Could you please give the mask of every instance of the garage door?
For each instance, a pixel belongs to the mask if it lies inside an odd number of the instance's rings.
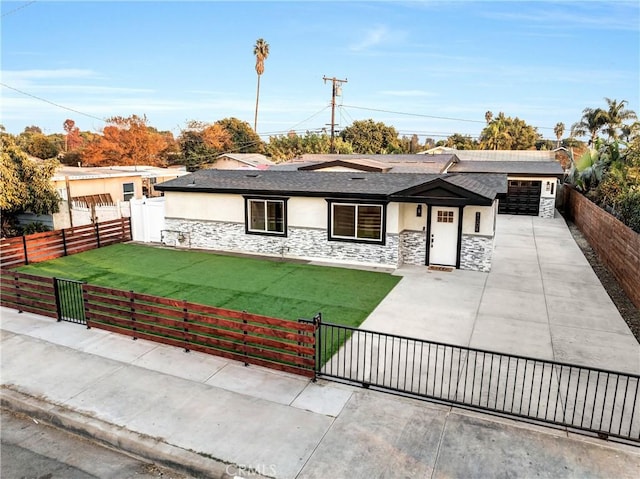
[[[499,205],[499,213],[504,214],[527,215],[537,216],[539,212],[539,206],[541,190],[541,181],[508,180],[508,191],[505,197],[500,198]]]

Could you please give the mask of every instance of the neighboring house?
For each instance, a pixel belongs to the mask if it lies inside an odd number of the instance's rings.
[[[252,171],[201,170],[156,186],[165,196],[165,229],[162,240],[167,244],[184,247],[376,266],[397,267],[402,264],[439,265],[482,271],[490,270],[495,230],[495,216],[498,208],[497,195],[507,191],[507,175],[418,173],[388,174],[386,166],[372,161],[344,163],[340,161],[324,165],[333,171],[315,170],[299,163],[305,169]],[[442,158],[442,168],[449,163]]]
[[[40,222],[54,229],[60,229],[87,224],[97,221],[105,221],[130,215],[128,200],[141,198],[146,195],[153,196],[161,195],[155,189],[155,184],[187,174],[184,168],[161,168],[145,166],[83,167],[60,166],[51,180],[61,199],[59,212],[51,215],[41,215],[25,214],[20,216],[21,223]]]
[[[211,163],[204,166],[207,169],[219,169],[223,170],[234,169],[246,169],[259,170],[266,169],[275,164],[264,155],[255,153],[226,153],[219,156]]]

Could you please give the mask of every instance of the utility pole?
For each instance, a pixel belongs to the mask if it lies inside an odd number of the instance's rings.
[[[330,147],[331,153],[335,153],[335,104],[336,104],[335,100],[339,93],[340,85],[342,83],[346,83],[348,79],[341,80],[334,77],[330,78],[323,76],[324,82],[331,81],[332,83],[331,118],[331,140]]]

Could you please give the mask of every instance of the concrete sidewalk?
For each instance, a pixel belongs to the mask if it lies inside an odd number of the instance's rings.
[[[249,367],[212,356],[182,350],[67,323],[57,323],[48,318],[1,308],[2,350],[2,405],[88,435],[152,460],[172,466],[187,467],[195,477],[260,477],[252,473],[278,478],[461,477],[638,477],[640,470],[640,449],[576,435],[562,430],[543,427],[324,381],[314,383],[299,377],[253,366]]]
[[[640,346],[573,238],[563,218],[557,214],[553,220],[526,216],[498,215],[495,247],[491,273],[456,270],[451,272],[429,271],[426,267],[404,266],[395,272],[404,277],[359,328],[468,347],[558,361],[640,375]]]

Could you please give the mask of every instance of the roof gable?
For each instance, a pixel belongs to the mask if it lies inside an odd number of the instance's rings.
[[[378,161],[367,159],[335,159],[337,160],[326,161],[318,163],[302,166],[297,169],[300,171],[319,171],[333,169],[340,168],[347,171],[353,171],[376,172],[382,173],[390,170],[390,167]]]
[[[467,204],[471,201],[475,204],[491,204],[497,194],[495,190],[474,180],[468,179],[461,181],[454,175],[437,178],[422,184],[395,193],[390,197],[397,200],[401,199],[432,203],[463,204]]]

